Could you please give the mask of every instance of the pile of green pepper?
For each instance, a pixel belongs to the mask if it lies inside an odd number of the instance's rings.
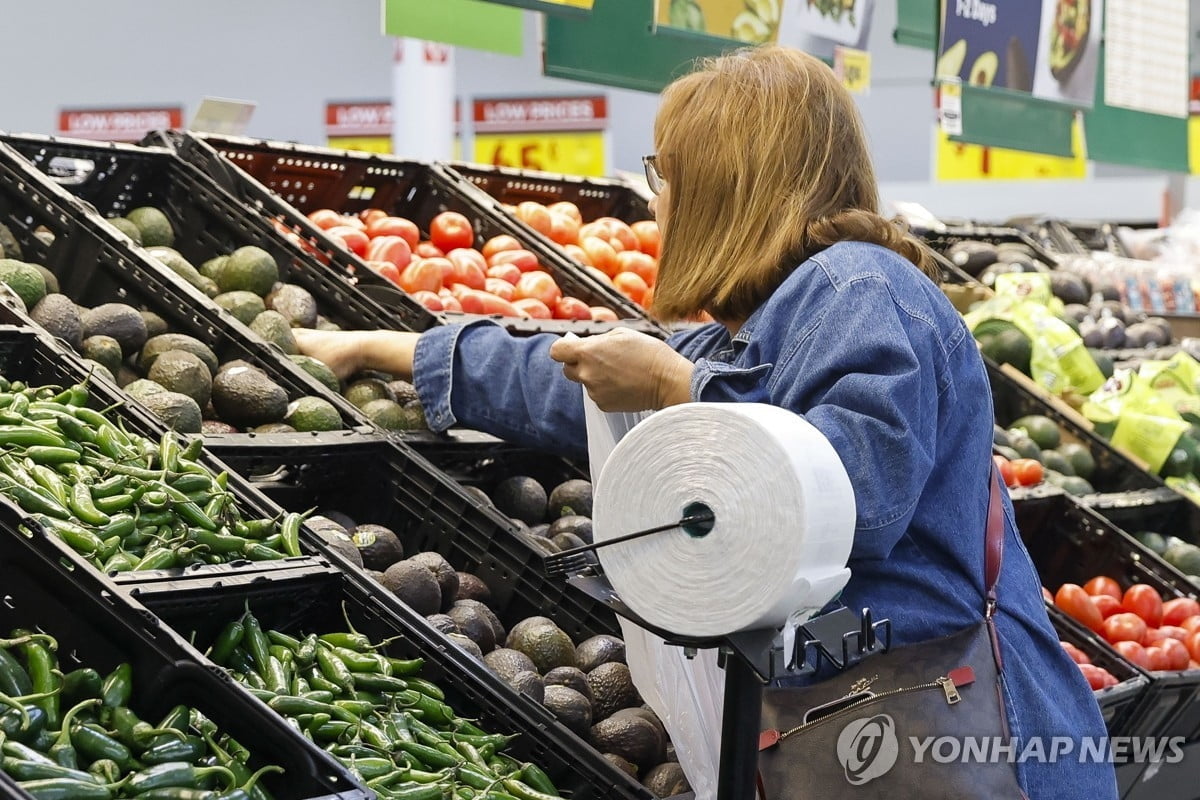
[[[0,643],[0,768],[35,800],[115,800],[122,797],[143,800],[272,800],[258,780],[265,772],[283,772],[278,766],[267,766],[252,774],[246,764],[250,754],[195,710],[181,704],[169,712],[156,726],[144,721],[129,707],[133,690],[132,666],[123,663],[104,677],[88,666],[63,673],[57,659],[58,644],[52,636],[18,629]]]
[[[226,490],[228,474],[215,475],[197,460],[204,442],[198,436],[183,449],[174,432],[168,432],[157,442],[133,433],[86,405],[89,395],[86,382],[63,390],[58,387],[32,387],[0,377],[0,492],[16,502],[42,529],[60,538],[105,573],[173,568],[198,563],[217,564],[237,560],[275,560],[300,555],[299,532],[303,516],[292,512],[279,519],[243,519],[232,494]]]
[[[338,759],[381,798],[397,800],[546,800],[561,796],[543,770],[533,764],[520,762],[503,752],[514,737],[488,733],[457,714],[445,701],[443,690],[419,676],[424,661],[391,658],[378,651],[387,643],[374,644],[362,633],[342,632],[298,638],[276,631],[264,631],[250,611],[225,626],[207,655],[303,734]]]

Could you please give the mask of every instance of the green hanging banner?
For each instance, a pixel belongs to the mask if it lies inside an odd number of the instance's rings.
[[[488,2],[516,7],[549,14],[574,16],[587,15],[591,13],[595,0],[487,0]]]
[[[382,0],[382,26],[384,35],[410,38],[508,55],[521,55],[523,39],[523,13],[521,9],[483,0]]]
[[[897,0],[897,25],[893,35],[894,40],[901,45],[916,47],[933,51],[937,50],[939,29],[940,11],[939,0]]]

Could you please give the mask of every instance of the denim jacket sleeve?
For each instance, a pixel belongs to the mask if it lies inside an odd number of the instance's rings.
[[[768,403],[795,411],[822,432],[838,453],[854,487],[857,512],[857,527],[852,559],[885,559],[907,528],[935,461],[938,395],[936,332],[926,319],[909,313],[896,302],[883,276],[865,276],[822,292],[817,303],[812,296],[793,302],[769,302],[750,337],[744,354],[732,363],[700,359],[693,374],[692,399],[709,402],[734,401]]]

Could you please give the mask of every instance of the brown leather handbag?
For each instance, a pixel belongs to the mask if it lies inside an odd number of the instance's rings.
[[[894,648],[867,657],[830,679],[809,687],[764,689],[759,755],[759,794],[766,800],[833,797],[854,800],[938,800],[1024,798],[1013,761],[1019,753],[1010,738],[1000,682],[1001,654],[993,619],[1003,553],[1004,527],[999,476],[993,467],[985,540],[985,615],[982,623],[939,639]]]

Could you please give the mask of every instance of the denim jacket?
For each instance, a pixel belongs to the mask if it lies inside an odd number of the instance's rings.
[[[722,325],[707,325],[673,336],[668,343],[695,364],[690,395],[694,401],[768,403],[795,411],[823,433],[838,453],[855,489],[857,524],[850,561],[852,576],[839,602],[893,621],[893,641],[901,644],[941,637],[982,621],[984,542],[991,464],[993,406],[985,367],[965,323],[938,287],[897,254],[873,244],[839,242],[798,266],[732,338]],[[441,431],[457,424],[572,457],[587,458],[581,387],[567,380],[547,352],[555,337],[514,338],[493,324],[433,328],[418,340],[414,377],[431,428]],[[1011,500],[1004,494],[1005,550],[998,590],[997,626],[1005,659],[1002,680],[1011,733],[1016,737],[1105,737],[1105,726],[1091,689],[1061,647],[1044,608],[1038,576],[1015,527]],[[1112,766],[1063,758],[1057,764],[1021,762],[1018,774],[1029,798],[1108,800],[1118,795]]]

